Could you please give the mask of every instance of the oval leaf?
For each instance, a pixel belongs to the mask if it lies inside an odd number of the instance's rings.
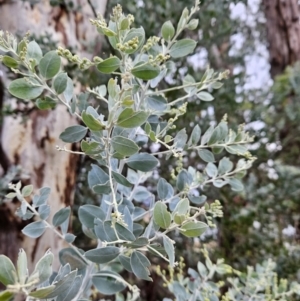
[[[66,73],[60,73],[54,78],[53,83],[53,87],[56,93],[59,94],[63,93],[66,90],[67,86],[68,77]]]
[[[116,136],[111,139],[111,143],[115,151],[124,156],[130,156],[138,152],[139,148],[138,145],[131,140],[121,136]]]
[[[39,64],[39,70],[42,76],[46,79],[50,79],[54,77],[59,71],[60,70],[61,60],[56,51],[51,51],[45,54],[45,55],[41,60]]]
[[[146,153],[138,153],[128,158],[126,162],[128,166],[134,169],[139,170],[145,172],[151,171],[152,170],[157,166],[159,162],[153,155]]]
[[[181,233],[182,234],[187,237],[196,237],[201,235],[205,232],[208,227],[208,225],[202,222],[196,222],[190,221],[185,224],[179,229]]]
[[[97,65],[98,70],[103,73],[108,74],[113,72],[117,70],[120,66],[120,62],[119,58],[114,56],[115,57],[111,57],[103,61]]]
[[[167,207],[167,206],[160,201],[157,201],[154,207],[154,213],[153,211],[154,219],[155,223],[160,227],[164,229],[166,229],[170,226],[171,222],[171,214],[168,212]]]
[[[177,58],[183,57],[193,52],[196,46],[196,42],[194,40],[190,39],[183,39],[178,41],[171,47],[170,52],[171,57],[176,58]]]
[[[117,257],[120,253],[120,249],[116,247],[112,246],[107,246],[109,247],[106,247],[95,249],[88,251],[85,253],[85,257],[91,261],[99,264],[103,264],[111,261]]]
[[[146,112],[140,111],[135,111],[131,108],[125,108],[120,114],[117,121],[117,125],[124,128],[134,128],[140,126],[145,123],[148,117],[148,115]]]
[[[18,98],[26,100],[33,99],[38,98],[36,97],[40,96],[44,89],[38,82],[32,79],[25,78],[21,78],[15,80],[11,82],[8,88],[9,92],[14,96]]]
[[[24,228],[23,227],[22,233],[32,238],[37,238],[41,236],[45,231],[46,229],[46,225],[44,221],[36,221],[38,222],[34,222],[28,225]]]
[[[149,80],[153,79],[158,76],[160,72],[160,68],[147,63],[134,67],[131,71],[131,73],[136,77],[143,80]]]
[[[88,129],[87,128],[80,125],[76,125],[67,128],[60,134],[59,138],[63,141],[68,143],[72,143],[77,142],[81,140],[85,137],[86,134]]]

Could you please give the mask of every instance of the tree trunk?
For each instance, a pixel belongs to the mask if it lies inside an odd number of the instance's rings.
[[[264,9],[266,18],[267,38],[269,45],[271,72],[272,77],[282,73],[288,65],[293,65],[296,61],[300,60],[300,21],[299,23],[300,10],[298,0],[263,0]]]
[[[26,183],[30,182],[36,190],[44,186],[48,186],[52,189],[49,201],[52,214],[49,218],[50,221],[54,213],[61,208],[72,204],[76,175],[77,157],[69,153],[56,151],[56,145],[61,145],[61,141],[57,138],[66,127],[76,124],[77,120],[71,116],[63,105],[58,105],[56,109],[51,111],[41,111],[33,109],[24,124],[20,118],[5,117],[2,126],[1,144],[0,151],[2,165],[4,172],[9,165],[20,165],[29,178]],[[51,6],[49,0],[38,1],[34,5],[24,1],[6,1],[0,0],[0,29],[16,34],[24,35],[28,30],[37,37],[47,33],[60,45],[75,48],[80,55],[87,56],[83,45],[97,42],[97,31],[91,26],[89,19],[94,17],[96,11],[104,15],[106,0],[102,0],[100,7],[92,7],[92,1],[80,0],[74,0],[72,9],[65,6]],[[8,203],[0,207],[0,254],[6,254],[15,261],[20,247],[24,248],[28,255],[29,265],[33,265],[50,247],[56,259],[59,251],[63,245],[62,241],[49,230],[41,237],[35,240],[22,236],[20,231],[24,225],[13,213],[20,204]],[[54,266],[55,270],[59,264],[56,260]],[[4,101],[12,102],[11,98]]]

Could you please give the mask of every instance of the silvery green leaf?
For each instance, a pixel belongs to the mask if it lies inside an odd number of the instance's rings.
[[[53,217],[52,222],[52,224],[56,227],[57,227],[64,223],[65,221],[69,220],[70,213],[71,211],[70,207],[60,209],[58,212],[57,211]]]
[[[229,158],[225,157],[223,157],[220,161],[218,167],[218,173],[221,175],[225,174],[231,171],[233,167],[233,163],[231,162]]]
[[[149,277],[150,273],[148,269],[151,265],[151,264],[147,257],[142,253],[138,251],[134,251],[131,256],[131,260],[130,261],[133,272],[138,278],[145,280],[152,281],[152,278]]]
[[[54,291],[55,287],[56,286],[52,285],[50,286],[44,287],[36,290],[29,293],[29,297],[30,296],[34,298],[41,299],[45,299],[48,295]]]
[[[120,67],[120,63],[121,63],[119,58],[115,56],[111,57],[108,57],[110,58],[104,60],[97,65],[97,69],[101,72],[107,74],[109,74],[115,71]]]
[[[135,111],[131,108],[125,108],[120,114],[117,121],[117,125],[124,128],[134,128],[140,126],[145,123],[148,117],[148,115],[146,112],[140,111]]]
[[[44,187],[39,190],[39,195],[35,195],[33,199],[33,204],[38,207],[44,204],[46,204],[48,198],[50,194],[51,190],[49,187]]]
[[[88,130],[86,127],[79,125],[75,125],[73,126],[68,127],[60,134],[59,138],[63,141],[67,143],[71,143],[78,142],[83,139],[86,135]]]
[[[166,99],[162,96],[158,95],[149,95],[151,96],[147,96],[145,100],[149,108],[155,111],[162,112],[166,110],[167,108],[168,103]]]
[[[64,97],[67,103],[68,103],[72,100],[74,91],[74,88],[72,79],[69,77],[67,77],[67,84],[65,90],[63,92]]]
[[[45,97],[37,99],[35,105],[41,110],[47,110],[55,108],[57,104],[57,101],[56,101],[52,98],[48,96],[45,96]]]
[[[218,174],[218,169],[215,164],[214,164],[210,162],[209,162],[206,167],[205,170],[208,176],[212,178],[215,178]]]
[[[188,194],[188,197],[191,202],[197,205],[201,205],[205,203],[207,199],[208,198],[204,195],[199,196],[195,196],[191,194]]]
[[[197,96],[200,100],[205,101],[212,101],[214,98],[211,94],[205,91],[200,91],[202,92],[197,93]]]
[[[206,162],[215,162],[215,159],[214,154],[210,151],[206,149],[199,149],[198,152],[199,155],[202,160]]]
[[[149,240],[145,237],[140,237],[138,238],[131,243],[125,245],[133,249],[136,249],[141,248],[149,244]]]
[[[104,232],[107,238],[107,241],[114,241],[118,239],[115,232],[114,228],[112,226],[112,222],[110,221],[105,221],[103,224],[103,226]]]
[[[35,41],[32,41],[27,44],[26,59],[29,60],[34,60],[33,66],[35,66],[39,63],[43,56],[43,55],[42,51],[40,47]]]
[[[157,186],[157,191],[159,199],[162,200],[171,198],[174,194],[174,190],[172,186],[166,180],[162,178],[159,179]]]
[[[130,139],[120,136],[116,136],[111,139],[111,144],[115,151],[124,156],[129,156],[133,155],[138,152],[139,148],[137,144],[135,143]]]
[[[176,213],[180,215],[186,215],[188,213],[190,205],[189,207],[189,200],[186,198],[184,198],[180,200],[177,204],[173,212],[173,216]]]
[[[44,220],[45,220],[49,217],[50,213],[50,206],[45,204],[40,206],[39,205],[38,212],[39,214],[41,219]]]
[[[81,205],[78,211],[78,217],[81,223],[87,227],[92,229],[93,227],[94,229],[94,222],[95,218],[97,218],[104,221],[105,219],[105,214],[102,209],[98,206],[90,205]]]
[[[135,154],[127,159],[126,161],[127,165],[131,168],[145,172],[151,171],[152,170],[157,166],[159,162],[153,155],[146,153],[137,153],[139,154]]]
[[[197,237],[201,235],[206,232],[207,228],[208,228],[207,224],[204,223],[199,221],[195,222],[193,221],[189,221],[187,222],[179,228],[180,233],[187,237]]]
[[[116,223],[115,226],[119,238],[126,241],[134,241],[135,239],[135,237],[133,233],[128,229],[118,223]]]
[[[183,129],[179,131],[176,135],[174,139],[174,147],[178,149],[183,149],[186,144],[186,142],[188,138],[187,133],[186,135],[186,131],[187,130]]]
[[[89,260],[96,263],[101,264],[107,263],[115,259],[120,253],[120,249],[116,247],[112,246],[106,246],[108,247],[99,248],[90,250],[86,252],[84,256]]]
[[[99,292],[105,295],[114,295],[119,292],[125,289],[127,287],[126,286],[122,280],[124,279],[118,274],[114,272],[110,271],[103,271],[103,270],[95,274],[92,278],[92,282],[93,284]]]
[[[200,139],[201,135],[201,127],[200,129],[199,125],[196,125],[193,130],[191,134],[190,138],[188,142],[188,146],[193,146],[197,145]]]
[[[197,263],[197,267],[199,274],[203,277],[201,278],[205,278],[208,274],[208,271],[204,264],[200,262]]]
[[[24,284],[28,276],[27,260],[27,256],[24,250],[22,249],[21,248],[18,255],[17,264],[17,273],[19,281],[20,284]]]
[[[190,39],[183,39],[174,43],[170,50],[170,54],[172,58],[178,58],[186,56],[194,51],[195,48],[197,43],[194,40]]]
[[[161,29],[161,33],[163,38],[167,41],[170,41],[173,37],[175,33],[175,29],[171,21],[166,21],[163,25]]]
[[[207,141],[207,145],[209,145],[209,146],[214,144],[220,141],[221,139],[222,141],[222,132],[220,126],[217,126],[213,131],[210,137],[208,143]],[[223,138],[225,138],[224,136]]]
[[[140,236],[143,232],[144,230],[144,226],[140,224],[136,223],[133,223],[133,234],[134,234],[136,238]]]
[[[64,237],[65,241],[66,239],[66,242],[70,243],[73,243],[76,238],[76,236],[75,235],[70,233],[66,233]]]
[[[175,253],[174,246],[174,242],[172,242],[170,238],[165,235],[163,235],[163,242],[164,248],[167,254],[169,259],[169,263],[171,267],[174,267],[175,259]]]
[[[197,90],[196,84],[195,86],[194,83],[195,85],[195,80],[192,76],[188,74],[188,75],[185,76],[183,80],[183,85],[191,85],[186,87],[185,86],[184,91],[187,93],[191,95],[192,95],[196,94]]]
[[[124,215],[124,222],[126,223],[128,230],[132,232],[133,230],[133,220],[130,212],[127,206],[124,209],[123,213]]]
[[[139,27],[141,28],[133,28],[129,30],[125,37],[123,41],[123,43],[125,43],[131,40],[136,37],[138,38],[138,47],[134,49],[127,49],[124,51],[128,54],[131,54],[137,51],[141,48],[144,43],[145,39],[145,32],[143,27]]]
[[[29,78],[21,78],[14,80],[10,83],[8,87],[9,93],[16,97],[21,99],[26,100],[34,99],[41,95],[44,89],[43,86],[33,79]]]
[[[104,170],[97,165],[93,164],[91,164],[92,168],[88,173],[88,179],[89,187],[92,188],[96,185],[99,184],[103,184],[107,183],[108,180],[109,182],[109,177],[107,173],[103,171]]]
[[[205,145],[209,140],[214,130],[214,126],[210,126],[206,131],[202,137],[201,140],[201,145]]]
[[[146,187],[142,186],[137,186],[134,191],[133,194],[132,198],[136,201],[139,202],[143,202],[147,200],[151,195],[151,194],[147,189]]]
[[[70,268],[70,270],[76,270],[74,269],[83,270],[87,267],[88,263],[89,262],[85,260],[83,256],[84,252],[78,249],[78,250],[82,255],[81,257],[73,248],[69,247],[70,248],[65,248],[59,251],[59,257],[60,263],[64,266],[65,274],[68,274],[70,271],[68,271],[68,265]]]
[[[77,294],[81,287],[82,283],[82,277],[80,276],[76,276],[72,283],[69,287],[67,287],[63,294],[61,294],[57,296],[56,301],[69,301],[73,300],[74,296],[75,298]]]
[[[177,180],[176,185],[179,191],[182,191],[192,183],[193,179],[191,175],[187,171],[183,169],[183,171],[182,169],[177,177]]]
[[[225,180],[217,179],[213,181],[213,185],[218,188],[220,188],[224,186],[229,183],[229,180]]]
[[[229,183],[231,187],[231,188],[233,191],[237,191],[238,192],[243,190],[244,188],[244,187],[241,181],[235,178],[231,178],[233,179],[229,179]]]
[[[48,280],[52,273],[52,265],[54,257],[50,250],[48,250],[45,254],[37,263],[33,272],[29,277],[28,281],[26,281],[30,283],[36,279],[39,281],[36,284],[42,283],[47,280]]]
[[[123,255],[119,255],[118,260],[119,258],[119,260],[122,265],[127,271],[132,273],[133,272],[130,264],[130,257],[125,256]]]
[[[107,182],[103,184],[99,184],[92,187],[92,190],[97,194],[109,194],[111,191],[111,187],[109,181],[107,181]]]
[[[104,129],[105,129],[105,125],[97,118],[92,114],[89,112],[88,113],[88,108],[87,110],[82,112],[81,117],[82,115],[82,119],[86,126],[92,131],[100,131]]]
[[[144,213],[148,212],[144,209],[140,207],[135,207],[133,213],[132,212],[132,217],[134,221],[139,221],[143,219],[143,218],[146,214]]]
[[[23,227],[22,233],[32,238],[37,238],[41,236],[45,231],[46,229],[46,225],[44,221],[38,221],[28,224],[24,229]]]
[[[230,145],[225,147],[226,151],[232,154],[237,154],[244,155],[247,151],[247,147],[244,145]]]

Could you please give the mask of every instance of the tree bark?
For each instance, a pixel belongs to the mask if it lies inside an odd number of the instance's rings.
[[[48,186],[52,189],[49,201],[52,213],[48,220],[51,220],[54,213],[61,208],[72,204],[76,175],[77,157],[69,153],[56,151],[56,145],[61,145],[61,141],[57,138],[66,127],[76,124],[77,120],[71,116],[63,105],[58,105],[56,109],[51,111],[40,111],[33,108],[26,123],[21,123],[21,118],[6,117],[2,125],[2,133],[0,137],[1,150],[7,166],[3,166],[3,173],[8,165],[20,165],[29,177],[29,181],[36,190],[44,186]],[[97,32],[90,24],[89,19],[94,17],[95,10],[103,15],[106,5],[106,0],[102,0],[99,6],[91,7],[93,1],[79,0],[73,0],[73,10],[63,6],[51,6],[49,0],[43,0],[34,5],[24,1],[0,1],[0,29],[23,35],[29,31],[37,37],[46,34],[50,34],[53,40],[63,47],[70,47],[83,56],[88,56],[86,49],[82,46],[93,43],[99,43]],[[54,269],[59,267],[58,254],[64,243],[49,230],[41,237],[35,240],[22,236],[20,231],[25,224],[17,218],[14,213],[19,204],[10,203],[0,207],[0,254],[6,254],[15,261],[20,247],[24,248],[28,256],[28,261],[31,266],[50,248],[55,256]],[[10,98],[4,101],[14,102]]]
[[[267,38],[269,45],[269,49],[271,69],[271,73],[272,77],[282,73],[288,65],[293,65],[296,61],[300,60],[300,21],[299,23],[300,10],[298,0],[263,0],[264,9],[266,18]]]

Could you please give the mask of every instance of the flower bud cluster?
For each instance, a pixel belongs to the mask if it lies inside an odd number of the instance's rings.
[[[139,42],[139,41],[138,37],[136,37],[132,38],[132,39],[128,41],[123,44],[119,43],[116,44],[117,49],[118,49],[123,52],[126,51],[136,50],[138,48]]]
[[[67,59],[71,62],[78,64],[80,69],[83,70],[87,69],[88,68],[94,64],[88,59],[86,58],[81,58],[76,54],[77,55],[72,55],[72,54],[70,51],[70,50],[62,48],[63,47],[58,47],[57,53],[58,55]],[[102,58],[95,57],[94,60],[95,63],[103,61],[100,59]]]
[[[104,18],[100,15],[99,15],[96,20],[92,19],[90,19],[91,24],[97,27],[97,28],[106,29],[107,29],[107,24]]]
[[[149,50],[155,45],[159,42],[160,38],[156,36],[153,36],[149,38],[144,46],[143,45],[142,52],[145,52]]]

